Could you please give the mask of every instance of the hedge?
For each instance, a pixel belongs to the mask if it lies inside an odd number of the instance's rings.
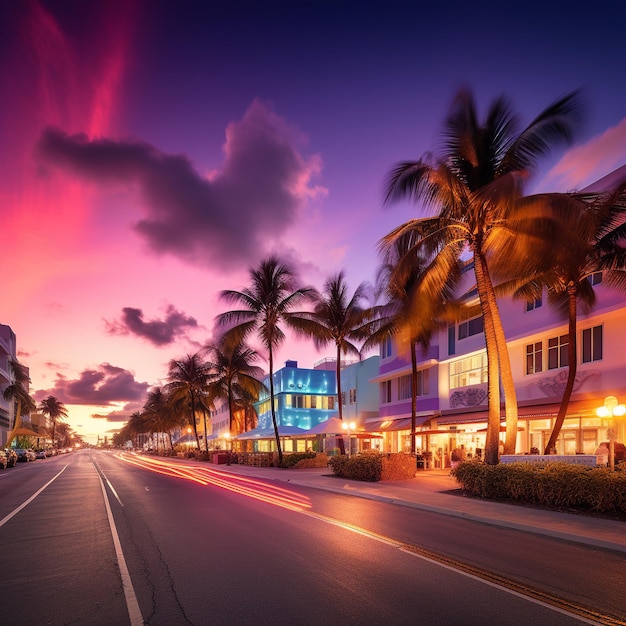
[[[403,480],[413,478],[416,472],[416,457],[408,454],[384,454],[367,453],[349,456],[345,455],[330,457],[329,466],[335,475],[348,479],[372,482],[383,480]]]
[[[489,465],[476,461],[466,461],[452,469],[451,473],[460,484],[464,492],[474,496],[490,499],[503,499],[565,509],[576,509],[601,513],[626,514],[626,467],[618,465],[615,471],[605,468],[592,468],[560,462],[549,463],[542,465],[519,463]]]

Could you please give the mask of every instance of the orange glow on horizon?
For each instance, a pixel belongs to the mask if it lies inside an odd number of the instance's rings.
[[[142,457],[126,453],[115,454],[119,459],[146,470],[165,475],[192,481],[202,485],[211,485],[270,504],[298,512],[311,508],[311,504],[308,498],[279,487],[247,477],[242,476],[209,468],[147,457]]]

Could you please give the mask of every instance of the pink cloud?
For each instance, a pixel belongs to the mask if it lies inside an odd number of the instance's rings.
[[[542,187],[554,190],[565,191],[576,189],[582,189],[590,183],[606,175],[626,163],[626,118],[624,118],[616,125],[611,127],[601,134],[594,137],[584,144],[569,150],[549,172],[542,183]]]

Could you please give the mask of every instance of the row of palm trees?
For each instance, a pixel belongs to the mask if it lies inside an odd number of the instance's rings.
[[[231,424],[234,406],[248,406],[261,389],[258,372],[251,370],[246,389],[238,378],[259,355],[245,344],[255,334],[268,358],[270,407],[279,459],[283,458],[274,405],[274,355],[288,328],[312,339],[318,348],[334,343],[337,357],[337,391],[341,399],[341,356],[348,353],[360,355],[391,336],[411,354],[413,385],[411,450],[415,453],[417,361],[417,346],[427,349],[436,330],[469,316],[482,315],[488,363],[488,424],[485,449],[486,463],[498,463],[501,414],[500,386],[504,391],[506,427],[505,453],[514,453],[517,435],[517,398],[497,297],[503,293],[531,301],[547,289],[549,303],[566,307],[569,323],[569,371],[567,385],[547,450],[555,444],[566,413],[576,373],[576,320],[578,303],[591,307],[595,300],[589,276],[600,271],[610,286],[626,289],[626,212],[625,184],[605,193],[560,193],[524,195],[525,187],[540,158],[559,145],[571,143],[580,119],[580,93],[574,92],[550,105],[523,130],[503,97],[492,104],[483,123],[479,120],[473,95],[464,89],[455,99],[444,126],[444,146],[440,155],[400,163],[388,174],[386,203],[410,199],[435,213],[407,221],[382,238],[379,244],[381,262],[377,278],[376,301],[365,306],[367,291],[364,282],[351,294],[342,271],[327,279],[321,294],[311,287],[298,286],[294,272],[274,255],[249,270],[250,286],[240,291],[224,290],[220,298],[237,308],[218,315],[215,321],[224,333],[216,346],[207,347],[208,361],[198,354],[171,363],[164,393],[175,410],[170,419],[187,415],[195,430],[198,411],[206,417],[217,398],[228,398]],[[462,274],[469,264],[474,271],[476,299],[457,294]],[[242,358],[238,365],[233,365],[235,352]],[[143,409],[150,416],[150,400]],[[337,408],[342,419],[342,401]]]
[[[52,426],[52,445],[56,447],[57,437],[57,423],[64,420],[68,417],[68,412],[63,402],[59,401],[56,397],[51,395],[44,399],[37,405],[34,399],[30,396],[29,389],[30,380],[27,368],[16,359],[10,359],[9,363],[10,377],[11,382],[3,391],[3,397],[5,401],[15,403],[15,416],[14,425],[8,436],[5,446],[9,447],[23,425],[22,415],[38,411],[47,416]],[[69,432],[63,428],[62,437],[66,439]]]

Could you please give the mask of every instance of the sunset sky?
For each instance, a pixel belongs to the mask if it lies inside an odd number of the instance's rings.
[[[248,268],[274,251],[296,267],[303,283],[321,288],[327,275],[344,269],[352,287],[375,278],[378,239],[420,210],[415,206],[383,207],[384,180],[396,162],[439,150],[442,122],[455,94],[464,86],[474,91],[481,108],[505,94],[524,125],[554,100],[580,87],[588,109],[574,146],[545,161],[528,191],[564,191],[582,187],[626,163],[626,95],[623,40],[624,8],[611,0],[574,7],[571,2],[480,3],[481,11],[466,3],[376,2],[281,2],[126,0],[0,0],[0,227],[2,235],[2,289],[0,321],[16,331],[19,360],[29,367],[35,399],[53,394],[68,406],[71,426],[90,440],[120,427],[130,413],[142,407],[148,388],[165,381],[168,360],[194,352],[212,337],[214,316],[227,309],[217,293],[247,286]],[[277,364],[293,358],[306,368],[333,351],[318,353],[308,343],[289,339],[277,354]]]

